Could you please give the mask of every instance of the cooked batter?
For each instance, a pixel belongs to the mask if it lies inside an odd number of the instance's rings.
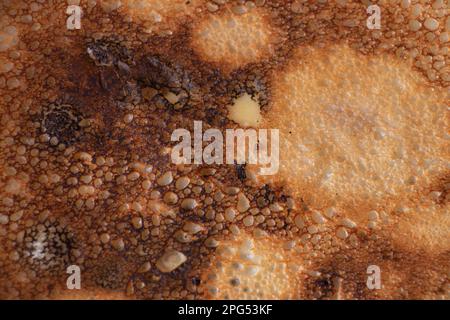
[[[67,0],[0,0],[0,299],[15,299],[449,299],[450,289],[450,68],[450,6],[446,0],[357,1],[349,0]],[[172,131],[181,127],[193,132],[193,121],[202,121],[204,130],[253,127],[280,130],[280,169],[276,175],[259,176],[257,165],[176,165],[170,160]],[[69,265],[80,266],[82,288],[70,290],[66,284]],[[370,265],[381,269],[381,289],[371,291],[366,284]],[[82,10],[79,29],[67,29],[68,6],[77,6]],[[379,5],[381,29],[367,28],[368,5]]]

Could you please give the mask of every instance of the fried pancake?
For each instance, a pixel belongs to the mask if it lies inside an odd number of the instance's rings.
[[[450,18],[447,0],[376,1],[381,13],[381,29],[367,27],[369,1],[335,0],[190,0],[76,0],[60,1],[1,0],[0,9],[0,299],[448,299],[450,295],[450,199],[449,62]],[[280,170],[273,176],[258,175],[258,165],[174,164],[170,159],[172,131],[182,127],[192,132],[194,121],[202,121],[204,130],[252,127],[280,130]],[[81,269],[81,290],[67,288],[67,267],[75,265]],[[68,6],[81,7],[81,29],[67,29]],[[381,288],[373,291],[367,284],[369,266],[378,266],[381,271]]]

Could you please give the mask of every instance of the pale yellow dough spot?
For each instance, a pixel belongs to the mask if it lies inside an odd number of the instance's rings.
[[[234,100],[236,101],[229,107],[229,111],[228,118],[233,121],[237,123],[242,127],[258,127],[261,120],[260,107],[258,102],[252,99],[253,98],[247,93]]]

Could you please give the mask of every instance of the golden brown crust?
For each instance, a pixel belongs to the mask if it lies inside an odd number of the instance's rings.
[[[50,2],[25,0],[0,2],[0,266],[0,299],[175,299],[262,298],[285,299],[449,299],[449,161],[449,7],[444,1],[380,1],[382,30],[367,29],[367,3],[359,1],[231,1],[75,0]],[[260,127],[280,129],[280,172],[272,177],[257,176],[251,165],[175,165],[170,162],[171,134],[176,127],[192,130],[194,119],[203,121],[204,128],[238,128],[227,116],[230,103],[246,92],[260,103],[262,119]],[[83,10],[81,30],[66,29],[67,6],[80,5]],[[382,289],[370,291],[365,284],[369,265],[378,265],[382,273]],[[66,289],[67,266],[81,266],[81,291]]]

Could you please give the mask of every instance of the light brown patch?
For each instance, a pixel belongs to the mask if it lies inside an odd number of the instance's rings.
[[[214,267],[205,271],[203,277],[205,294],[207,298],[218,299],[292,299],[299,298],[303,280],[307,275],[304,269],[303,261],[300,248],[285,249],[286,241],[272,237],[256,238],[247,234],[243,234],[236,238],[224,241],[217,250],[218,254],[213,261]],[[216,287],[218,293],[213,293]]]
[[[192,44],[193,48],[203,59],[216,64],[220,68],[226,71],[230,71],[237,68],[242,67],[249,63],[257,62],[266,57],[270,56],[274,50],[274,43],[280,38],[279,31],[273,27],[267,14],[262,8],[256,8],[243,15],[237,15],[227,9],[219,14],[212,14],[198,22],[194,26]]]
[[[390,57],[366,57],[344,46],[335,46],[325,49],[315,49],[309,48],[298,51],[284,71],[273,72],[273,100],[271,110],[264,116],[262,128],[278,128],[280,132],[280,169],[279,174],[265,179],[271,181],[284,181],[290,191],[317,207],[333,204],[343,204],[350,207],[361,206],[370,209],[370,205],[383,205],[390,199],[407,198],[447,170],[449,163],[449,116],[446,102],[449,96],[443,91],[438,91],[425,85],[421,75],[411,70],[409,64]]]

